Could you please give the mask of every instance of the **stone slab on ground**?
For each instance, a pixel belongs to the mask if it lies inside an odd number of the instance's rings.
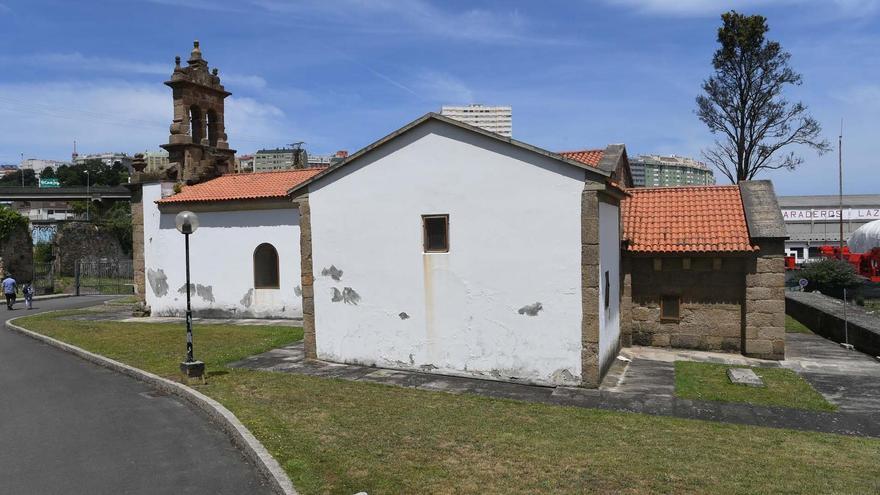
[[[727,368],[727,375],[731,383],[741,385],[752,387],[766,387],[763,381],[753,370],[746,368]]]

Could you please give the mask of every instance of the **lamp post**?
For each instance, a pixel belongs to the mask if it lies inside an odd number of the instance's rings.
[[[191,300],[190,272],[189,253],[189,237],[198,228],[199,224],[197,215],[189,211],[183,211],[177,214],[175,221],[177,230],[183,234],[185,239],[186,301],[186,356],[185,361],[180,363],[180,370],[187,378],[198,377],[203,377],[205,367],[204,362],[194,360],[193,351],[192,323]]]

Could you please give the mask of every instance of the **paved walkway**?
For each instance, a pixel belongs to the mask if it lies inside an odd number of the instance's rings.
[[[235,367],[378,383],[424,390],[474,394],[483,396],[579,407],[595,408],[751,425],[874,437],[880,437],[880,363],[858,352],[846,351],[835,344],[815,335],[788,334],[787,347],[789,360],[782,363],[756,360],[737,355],[634,347],[625,350],[621,359],[615,362],[599,390],[573,387],[546,387],[515,383],[341,364],[305,359],[301,343],[278,348],[229,365]],[[758,366],[784,366],[799,372],[821,393],[841,408],[838,412],[830,413],[742,404],[680,399],[674,396],[674,361],[681,359]]]
[[[0,479],[1,493],[47,494],[52,493],[202,494],[206,493],[247,494],[271,493],[257,473],[221,430],[183,401],[159,393],[145,384],[24,336],[0,329]],[[108,298],[83,296],[34,302],[37,310],[30,312],[22,310],[0,311],[0,320],[51,309],[70,309],[94,305]]]

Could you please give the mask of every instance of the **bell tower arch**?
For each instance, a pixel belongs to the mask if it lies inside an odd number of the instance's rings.
[[[180,56],[175,58],[175,67],[171,77],[165,84],[172,88],[174,111],[168,143],[160,146],[169,152],[168,178],[192,184],[234,171],[234,150],[229,148],[224,121],[224,101],[231,93],[227,92],[221,83],[217,67],[210,71],[207,61],[202,58],[199,41],[194,41],[192,51],[185,67],[181,66]]]

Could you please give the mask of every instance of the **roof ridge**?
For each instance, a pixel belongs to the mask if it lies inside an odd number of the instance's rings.
[[[641,187],[637,187],[627,188],[628,192],[632,192],[655,191],[659,190],[666,191],[692,190],[707,189],[738,189],[739,185],[691,185],[687,186],[663,186]]]
[[[265,174],[282,173],[299,172],[315,170],[323,170],[329,167],[323,166],[325,167],[308,167],[300,169],[269,170],[253,172],[233,172],[221,174],[219,177],[224,177],[231,176],[235,177],[240,176],[249,176]]]

